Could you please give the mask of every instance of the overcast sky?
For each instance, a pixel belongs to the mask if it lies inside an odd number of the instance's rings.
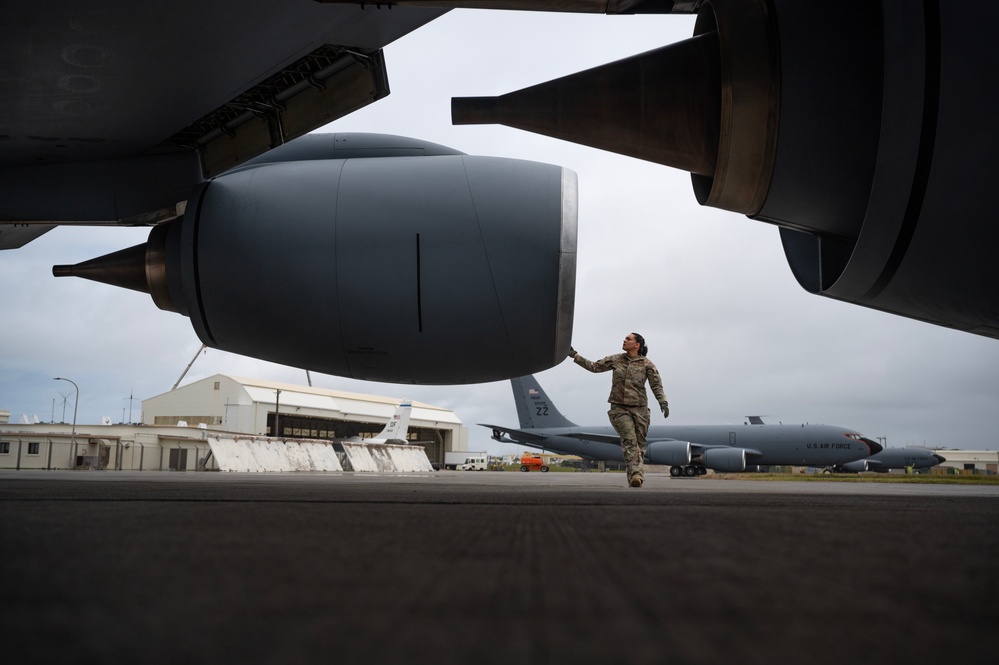
[[[618,352],[625,333],[643,333],[663,377],[671,408],[670,424],[742,423],[746,415],[765,415],[768,422],[813,422],[851,427],[870,437],[886,437],[889,446],[918,445],[972,449],[999,449],[999,342],[806,294],[791,276],[775,227],[695,204],[687,173],[499,126],[451,126],[450,97],[501,94],[686,38],[693,31],[690,17],[619,17],[454,11],[385,49],[392,95],[321,130],[380,132],[430,140],[473,154],[501,156],[559,164],[577,172],[579,185],[578,268],[573,346],[591,360]],[[22,249],[0,253],[0,405],[15,421],[24,413],[48,420],[72,416],[73,386],[52,377],[71,377],[80,387],[78,423],[139,418],[140,400],[168,391],[202,345],[186,317],[158,310],[148,296],[82,280],[51,277],[52,264],[74,263],[146,241],[147,230],[58,228]],[[469,428],[469,448],[497,453],[520,450],[494,442],[477,423],[518,424],[509,383],[420,387],[368,383],[312,373],[314,386],[419,400],[452,409]],[[591,374],[567,361],[537,376],[551,398],[568,418],[582,425],[605,424],[609,374]],[[198,356],[184,383],[219,373],[306,384],[305,372],[210,349]],[[654,413],[653,425],[666,422]]]

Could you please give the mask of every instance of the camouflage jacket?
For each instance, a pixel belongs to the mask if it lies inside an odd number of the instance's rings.
[[[613,370],[612,385],[608,403],[632,406],[647,406],[647,396],[645,385],[646,379],[659,403],[666,401],[659,372],[654,364],[644,356],[630,358],[624,353],[609,356],[594,362],[589,361],[577,353],[574,359],[575,363],[592,372],[602,372]]]

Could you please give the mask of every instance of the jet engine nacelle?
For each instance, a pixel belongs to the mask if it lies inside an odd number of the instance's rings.
[[[656,441],[648,444],[646,454],[650,464],[677,466],[689,465],[691,458],[691,445],[689,442],[677,441]]]
[[[862,459],[838,465],[838,468],[851,473],[859,473],[869,471],[867,459]]]
[[[998,175],[999,132],[991,112],[999,101],[994,74],[999,68],[999,50],[989,48],[999,16],[999,3],[946,0],[927,2],[884,1],[853,3],[849,12],[839,3],[792,0],[705,0],[695,3],[641,2],[641,12],[698,11],[692,38],[494,98],[454,98],[451,115],[455,124],[498,123],[690,171],[695,195],[700,204],[737,212],[780,226],[780,238],[792,273],[803,288],[816,294],[999,339],[999,271],[995,270],[995,201],[990,194]],[[556,3],[577,11],[619,11],[625,4]]]
[[[739,448],[714,448],[705,450],[702,456],[704,466],[709,469],[724,472],[742,472],[747,469],[745,449]]]
[[[575,173],[550,164],[456,154],[425,156],[336,159],[311,158],[250,165],[211,180],[189,201],[183,218],[154,228],[147,244],[72,267],[56,267],[56,273],[88,277],[150,292],[159,307],[188,315],[200,339],[211,347],[279,363],[352,378],[401,383],[450,384],[501,380],[541,371],[565,359],[570,344],[574,300],[576,233],[576,182]],[[102,270],[127,276],[116,280],[94,276]]]

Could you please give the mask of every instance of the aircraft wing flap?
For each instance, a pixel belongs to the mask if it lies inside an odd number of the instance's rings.
[[[17,249],[30,242],[54,228],[56,225],[33,224],[29,225],[7,224],[0,224],[0,250],[7,249]]]
[[[326,43],[252,88],[245,90],[168,139],[164,144],[181,149],[190,145],[198,145],[204,176],[211,177],[386,96],[390,93],[382,50],[366,54]],[[314,81],[312,86],[303,81]]]

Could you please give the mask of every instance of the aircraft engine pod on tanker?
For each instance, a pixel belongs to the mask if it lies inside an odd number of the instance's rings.
[[[683,441],[655,441],[649,443],[647,447],[647,456],[650,463],[662,465],[681,466],[690,464],[691,458],[691,443]]]
[[[532,162],[458,154],[425,156],[281,161],[245,166],[208,182],[190,199],[184,217],[153,229],[148,243],[76,266],[56,266],[56,275],[76,275],[149,292],[159,307],[188,315],[199,337],[209,346],[278,363],[359,379],[402,383],[451,384],[500,380],[550,368],[565,357],[570,343],[574,302],[576,233],[576,176],[568,169]]]
[[[703,452],[703,461],[704,467],[717,471],[726,472],[742,472],[746,470],[746,450],[742,448],[709,448]]]
[[[867,472],[869,469],[868,461],[866,459],[862,459],[846,463],[838,466],[844,471],[854,473],[858,473]]]

